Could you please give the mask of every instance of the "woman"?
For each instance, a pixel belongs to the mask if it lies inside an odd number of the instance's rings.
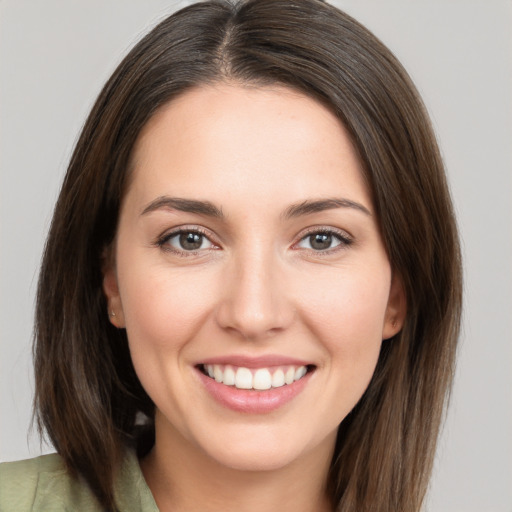
[[[238,3],[204,2],[182,10],[161,23],[130,52],[105,86],[81,134],[57,204],[40,276],[36,328],[36,407],[41,429],[47,432],[59,455],[2,467],[0,503],[15,510],[58,508],[124,510],[273,509],[363,511],[419,511],[426,490],[446,395],[451,381],[460,316],[461,277],[457,234],[440,156],[424,108],[406,73],[383,45],[349,16],[320,1],[256,0]]]

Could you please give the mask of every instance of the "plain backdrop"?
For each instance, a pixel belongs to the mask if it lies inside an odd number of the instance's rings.
[[[413,77],[431,113],[445,159],[461,231],[465,264],[465,309],[463,333],[453,398],[437,456],[437,461],[426,510],[433,512],[512,512],[512,88],[512,1],[506,0],[341,0],[333,2],[368,26],[394,51]],[[0,409],[0,460],[22,459],[48,450],[29,429],[33,388],[31,365],[31,340],[34,298],[39,262],[54,203],[75,140],[98,91],[121,58],[139,37],[168,13],[192,2],[155,0],[0,0]]]

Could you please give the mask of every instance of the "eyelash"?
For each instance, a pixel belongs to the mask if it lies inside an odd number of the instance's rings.
[[[199,235],[209,241],[214,247],[219,247],[211,239],[211,235],[206,230],[196,227],[181,227],[181,228],[165,233],[156,240],[155,245],[164,251],[172,253],[181,257],[188,257],[197,255],[206,249],[193,250],[189,251],[176,249],[167,243],[172,239],[180,235],[187,234],[194,234]]]
[[[206,230],[196,227],[182,227],[162,235],[155,241],[155,245],[164,251],[173,253],[181,257],[197,256],[201,252],[207,250],[218,250],[218,245],[211,240],[211,236]],[[324,250],[304,249],[317,256],[328,255],[338,251],[343,250],[352,245],[354,241],[352,237],[343,231],[330,228],[312,228],[301,234],[299,241],[293,244],[292,248],[296,250],[299,244],[314,235],[324,235],[333,237],[340,243],[335,246]],[[188,251],[176,249],[169,245],[170,240],[182,234],[195,234],[199,235],[207,240],[212,244],[213,248],[193,250]]]
[[[331,228],[314,227],[301,234],[300,240],[293,245],[294,248],[298,246],[303,241],[314,235],[326,235],[338,240],[339,244],[333,247],[330,247],[324,250],[304,249],[316,256],[326,256],[338,251],[346,249],[354,243],[354,239],[349,234],[344,231]]]

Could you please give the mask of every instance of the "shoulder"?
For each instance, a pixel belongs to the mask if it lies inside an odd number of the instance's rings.
[[[0,512],[77,512],[98,512],[102,511],[88,485],[81,478],[75,478],[68,472],[62,459],[58,454],[50,454],[27,460],[0,464]],[[135,452],[128,450],[125,454],[115,484],[115,492],[118,508],[126,512],[159,512],[150,490],[145,481]]]
[[[56,454],[46,455],[31,459],[0,464],[0,511],[19,510],[20,512],[33,509],[41,477],[48,474],[58,475],[62,478],[66,472],[61,458]]]
[[[21,461],[0,464],[0,512],[16,511],[17,512],[50,510],[55,511],[80,510],[92,512],[98,510],[95,500],[87,485],[71,476],[67,470],[61,457],[55,453]]]

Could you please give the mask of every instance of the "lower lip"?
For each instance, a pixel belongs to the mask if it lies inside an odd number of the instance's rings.
[[[234,386],[224,385],[205,375],[201,370],[196,369],[206,389],[213,398],[223,406],[235,411],[250,414],[265,414],[276,410],[289,402],[303,391],[312,373],[308,372],[305,376],[291,384],[279,387],[261,391],[239,389]]]

